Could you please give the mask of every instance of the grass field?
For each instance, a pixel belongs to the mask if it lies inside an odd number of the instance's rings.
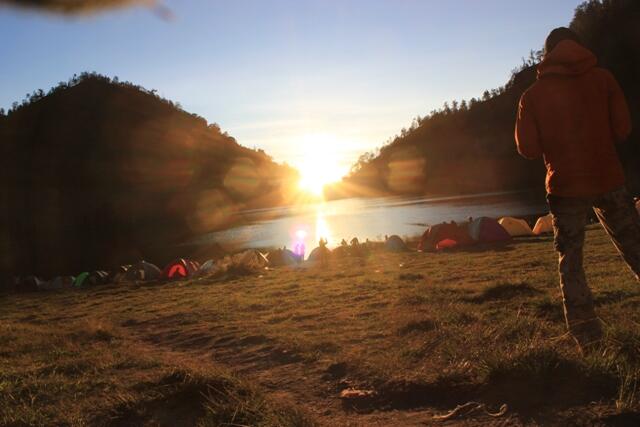
[[[598,353],[582,358],[565,332],[551,237],[518,239],[509,245],[437,254],[372,252],[367,256],[331,260],[330,265],[266,270],[257,275],[167,283],[114,285],[59,292],[0,296],[0,425],[146,425],[303,426],[546,425],[640,426],[640,327],[640,288],[601,229],[592,227],[587,234],[585,258],[587,273],[608,338]],[[471,400],[484,403],[491,412],[507,403],[507,414],[495,419],[481,411],[442,422],[432,418]]]

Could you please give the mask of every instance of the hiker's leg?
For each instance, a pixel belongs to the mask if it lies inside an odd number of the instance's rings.
[[[595,313],[592,295],[587,283],[583,267],[583,248],[587,215],[590,205],[589,200],[573,198],[565,198],[549,195],[548,200],[553,220],[555,248],[559,255],[559,267],[560,283],[563,299],[564,310],[567,327],[582,348],[600,340],[602,334],[600,322]]]
[[[596,199],[594,205],[594,210],[604,228],[611,238],[615,246],[629,267],[634,273],[639,281],[640,279],[640,217],[634,205],[633,200],[625,188],[622,188],[606,194]]]

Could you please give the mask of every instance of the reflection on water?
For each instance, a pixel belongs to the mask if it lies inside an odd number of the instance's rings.
[[[342,239],[349,240],[355,236],[360,240],[383,240],[385,235],[415,236],[421,234],[426,226],[452,220],[464,221],[471,217],[481,217],[524,216],[543,213],[547,210],[544,199],[525,193],[504,193],[472,196],[429,199],[386,198],[364,199],[348,199],[301,206],[284,207],[243,212],[239,218],[245,225],[205,235],[198,239],[199,243],[217,242],[242,247],[286,247],[292,249],[303,243],[307,254],[316,247],[320,238],[327,239],[329,247],[337,247]]]

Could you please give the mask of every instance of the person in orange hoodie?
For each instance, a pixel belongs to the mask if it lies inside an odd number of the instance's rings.
[[[640,217],[626,188],[624,172],[616,150],[616,144],[625,141],[631,133],[631,120],[624,94],[611,72],[597,66],[597,60],[594,54],[583,46],[578,36],[569,28],[557,28],[551,32],[545,43],[545,55],[537,69],[537,80],[520,98],[515,134],[517,149],[522,156],[529,159],[543,157],[547,171],[546,181],[547,199],[553,220],[555,248],[559,254],[559,271],[566,323],[569,330],[583,352],[596,348],[602,337],[602,325],[595,313],[592,295],[586,281],[583,265],[583,247],[588,211],[592,208],[625,261],[640,280]]]

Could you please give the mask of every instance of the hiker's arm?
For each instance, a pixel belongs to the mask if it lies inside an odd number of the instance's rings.
[[[616,140],[620,142],[626,140],[630,134],[632,129],[632,124],[628,107],[624,94],[621,88],[615,78],[611,73],[607,72],[608,77],[609,99],[609,105],[611,125]]]
[[[516,124],[515,135],[516,143],[518,152],[524,157],[528,159],[534,159],[539,158],[542,154],[536,122],[532,112],[525,93],[520,100]]]

